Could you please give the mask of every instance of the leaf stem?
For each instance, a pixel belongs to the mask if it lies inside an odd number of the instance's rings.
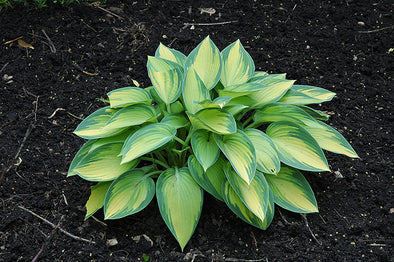
[[[252,123],[245,128],[245,129],[252,128],[256,128],[262,124],[258,122],[254,122]]]
[[[175,135],[174,140],[180,143],[183,147],[183,148],[187,146],[186,142],[176,136]]]
[[[244,128],[248,123],[249,125],[249,122],[253,119],[253,115],[251,116],[247,119],[245,121],[242,125]]]
[[[159,170],[158,171],[154,171],[147,174],[148,175],[151,177],[151,176],[155,176],[156,174],[160,174],[164,172],[165,171]]]
[[[141,157],[141,160],[150,161],[155,164],[158,164],[166,168],[170,168],[168,164],[159,160],[158,160],[154,158],[148,157]]]
[[[166,104],[166,108],[168,113],[171,114],[171,108],[170,104]]]

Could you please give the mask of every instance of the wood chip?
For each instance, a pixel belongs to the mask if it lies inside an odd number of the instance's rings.
[[[27,43],[21,39],[18,39],[18,45],[24,48],[27,48],[34,49],[34,48],[31,44]]]

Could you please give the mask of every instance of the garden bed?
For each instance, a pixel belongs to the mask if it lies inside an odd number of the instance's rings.
[[[172,1],[130,1],[125,4],[112,0],[98,7],[91,5],[52,6],[40,9],[21,7],[0,12],[0,182],[0,261],[29,261],[39,253],[40,261],[177,261],[184,259],[192,261],[390,261],[393,257],[393,225],[392,179],[394,167],[392,158],[393,138],[393,31],[391,5],[388,1],[340,1],[334,4],[330,1]],[[102,210],[86,221],[84,206],[89,196],[91,184],[77,177],[66,178],[68,167],[73,157],[84,141],[72,134],[80,120],[105,104],[96,98],[107,99],[106,93],[117,88],[133,85],[133,79],[145,87],[150,85],[146,69],[147,55],[153,55],[160,42],[187,54],[208,35],[222,49],[237,39],[241,41],[256,63],[256,69],[273,73],[287,73],[287,79],[296,79],[297,83],[319,86],[338,93],[333,100],[316,107],[331,115],[329,122],[348,139],[361,158],[351,159],[344,156],[326,153],[332,172],[318,173],[303,172],[315,192],[320,212],[303,217],[277,207],[272,225],[264,232],[241,221],[221,202],[206,194],[200,221],[194,234],[183,253],[161,218],[155,200],[140,213],[116,221],[103,221]],[[61,232],[60,228],[73,235],[95,242],[90,243],[73,238]],[[58,226],[56,231],[36,214]],[[22,36],[23,42],[4,43]]]

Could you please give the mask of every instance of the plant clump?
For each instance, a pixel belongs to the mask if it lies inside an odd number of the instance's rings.
[[[319,87],[294,84],[294,80],[287,80],[284,74],[271,74],[255,70],[254,62],[239,40],[231,44],[220,52],[210,38],[206,37],[188,56],[160,44],[154,56],[148,56],[147,68],[152,87],[127,87],[108,92],[109,105],[94,112],[80,123],[73,133],[88,140],[77,153],[70,166],[68,176],[77,175],[86,180],[97,182],[91,189],[91,195],[86,204],[86,220],[103,206],[105,219],[118,219],[141,211],[156,197],[161,216],[183,250],[195,230],[201,214],[204,194],[208,193],[226,204],[239,218],[260,229],[266,229],[274,217],[274,204],[291,211],[301,213],[317,212],[318,208],[313,191],[300,170],[321,172],[330,170],[322,149],[352,157],[358,157],[352,147],[338,131],[323,122],[328,120],[328,115],[309,106],[331,100],[335,93]]]

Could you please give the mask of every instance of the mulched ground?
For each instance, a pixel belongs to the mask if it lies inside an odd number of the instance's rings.
[[[30,261],[40,252],[39,261],[210,261],[393,261],[393,224],[394,220],[393,187],[393,65],[394,43],[392,6],[390,1],[225,1],[109,1],[100,8],[90,6],[52,7],[40,9],[21,7],[0,13],[0,181],[0,261]],[[317,197],[320,213],[307,215],[308,227],[300,215],[277,208],[275,219],[267,231],[261,231],[237,219],[226,206],[210,197],[206,197],[202,215],[196,231],[183,253],[162,220],[154,200],[143,212],[120,220],[100,222],[93,219],[84,222],[84,204],[88,198],[91,184],[77,177],[65,178],[71,159],[84,141],[72,134],[79,121],[104,104],[96,98],[106,98],[106,93],[114,89],[131,85],[133,79],[145,86],[149,85],[146,68],[147,55],[152,55],[160,42],[188,54],[208,33],[220,49],[239,38],[253,58],[258,69],[274,73],[286,72],[289,79],[297,79],[298,83],[320,86],[338,93],[334,99],[319,108],[331,114],[330,122],[350,141],[361,158],[353,160],[343,156],[326,153],[333,172],[315,174],[304,172]],[[97,242],[92,244],[74,239],[57,230],[50,236],[53,228],[41,219],[20,208],[20,206],[32,211],[49,221],[74,235]],[[35,49],[21,47],[16,43],[3,44],[20,36]],[[199,8],[215,8],[215,14],[200,13]],[[117,244],[109,247],[108,240],[117,239]],[[183,23],[208,23],[212,25],[187,25]],[[102,211],[94,216],[102,221]]]

